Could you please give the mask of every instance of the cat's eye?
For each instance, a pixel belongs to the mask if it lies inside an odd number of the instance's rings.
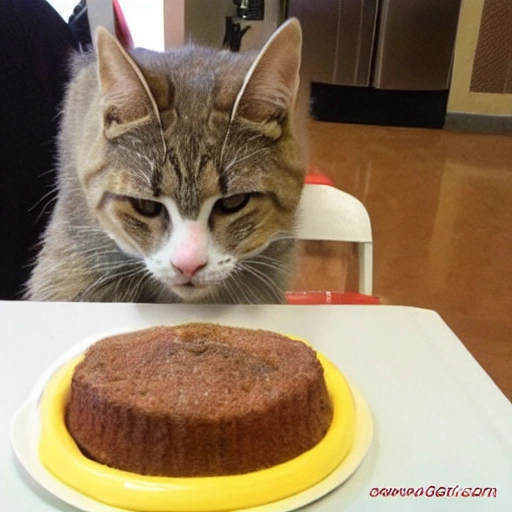
[[[159,216],[163,209],[162,203],[150,200],[130,197],[129,201],[134,210],[141,215],[147,217],[154,217]]]
[[[217,209],[221,212],[227,214],[235,213],[239,211],[245,207],[248,203],[252,194],[246,193],[241,194],[236,194],[219,199],[216,204]]]

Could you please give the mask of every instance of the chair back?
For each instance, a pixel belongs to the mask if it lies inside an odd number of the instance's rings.
[[[319,240],[349,242],[357,244],[359,269],[359,292],[368,295],[372,295],[373,283],[373,243],[370,217],[364,205],[355,197],[332,186],[320,184],[305,184],[299,205],[297,225],[297,238],[301,240]]]

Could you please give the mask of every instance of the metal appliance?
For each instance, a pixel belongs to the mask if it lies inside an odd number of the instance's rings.
[[[461,0],[288,0],[288,16],[296,16],[302,23],[304,41],[303,66],[306,76],[315,82],[363,87],[369,86],[380,89],[420,91],[448,89],[453,51]]]

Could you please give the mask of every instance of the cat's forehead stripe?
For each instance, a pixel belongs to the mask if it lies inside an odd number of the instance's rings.
[[[197,172],[198,178],[202,174],[208,164],[212,159],[212,158],[209,154],[206,154],[202,155],[200,160]]]
[[[151,176],[151,185],[154,195],[154,197],[159,198],[162,193],[162,167],[159,165],[155,165],[157,166],[154,166],[153,172]]]
[[[178,147],[172,147],[167,150],[166,157],[168,165],[164,167],[163,175],[158,178],[163,181],[166,175],[169,179],[168,183],[160,187],[161,195],[170,195],[176,199],[180,211],[189,218],[195,218],[198,214],[201,203],[207,198],[213,195],[219,195],[220,189],[218,169],[210,152],[202,152],[191,150],[185,151]]]
[[[177,177],[179,186],[181,186],[183,179],[183,172],[182,172],[180,160],[174,148],[168,148],[166,156],[172,167]]]

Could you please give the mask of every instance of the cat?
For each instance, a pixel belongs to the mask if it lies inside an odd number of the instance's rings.
[[[301,28],[296,18],[282,24],[259,53],[235,53],[190,45],[161,52],[139,49],[127,52],[107,30],[100,27],[96,33],[96,51],[74,57],[72,78],[65,97],[59,136],[57,200],[24,296],[29,300],[170,303],[281,303],[293,267],[296,212],[305,176],[304,154],[295,112],[301,57]]]

